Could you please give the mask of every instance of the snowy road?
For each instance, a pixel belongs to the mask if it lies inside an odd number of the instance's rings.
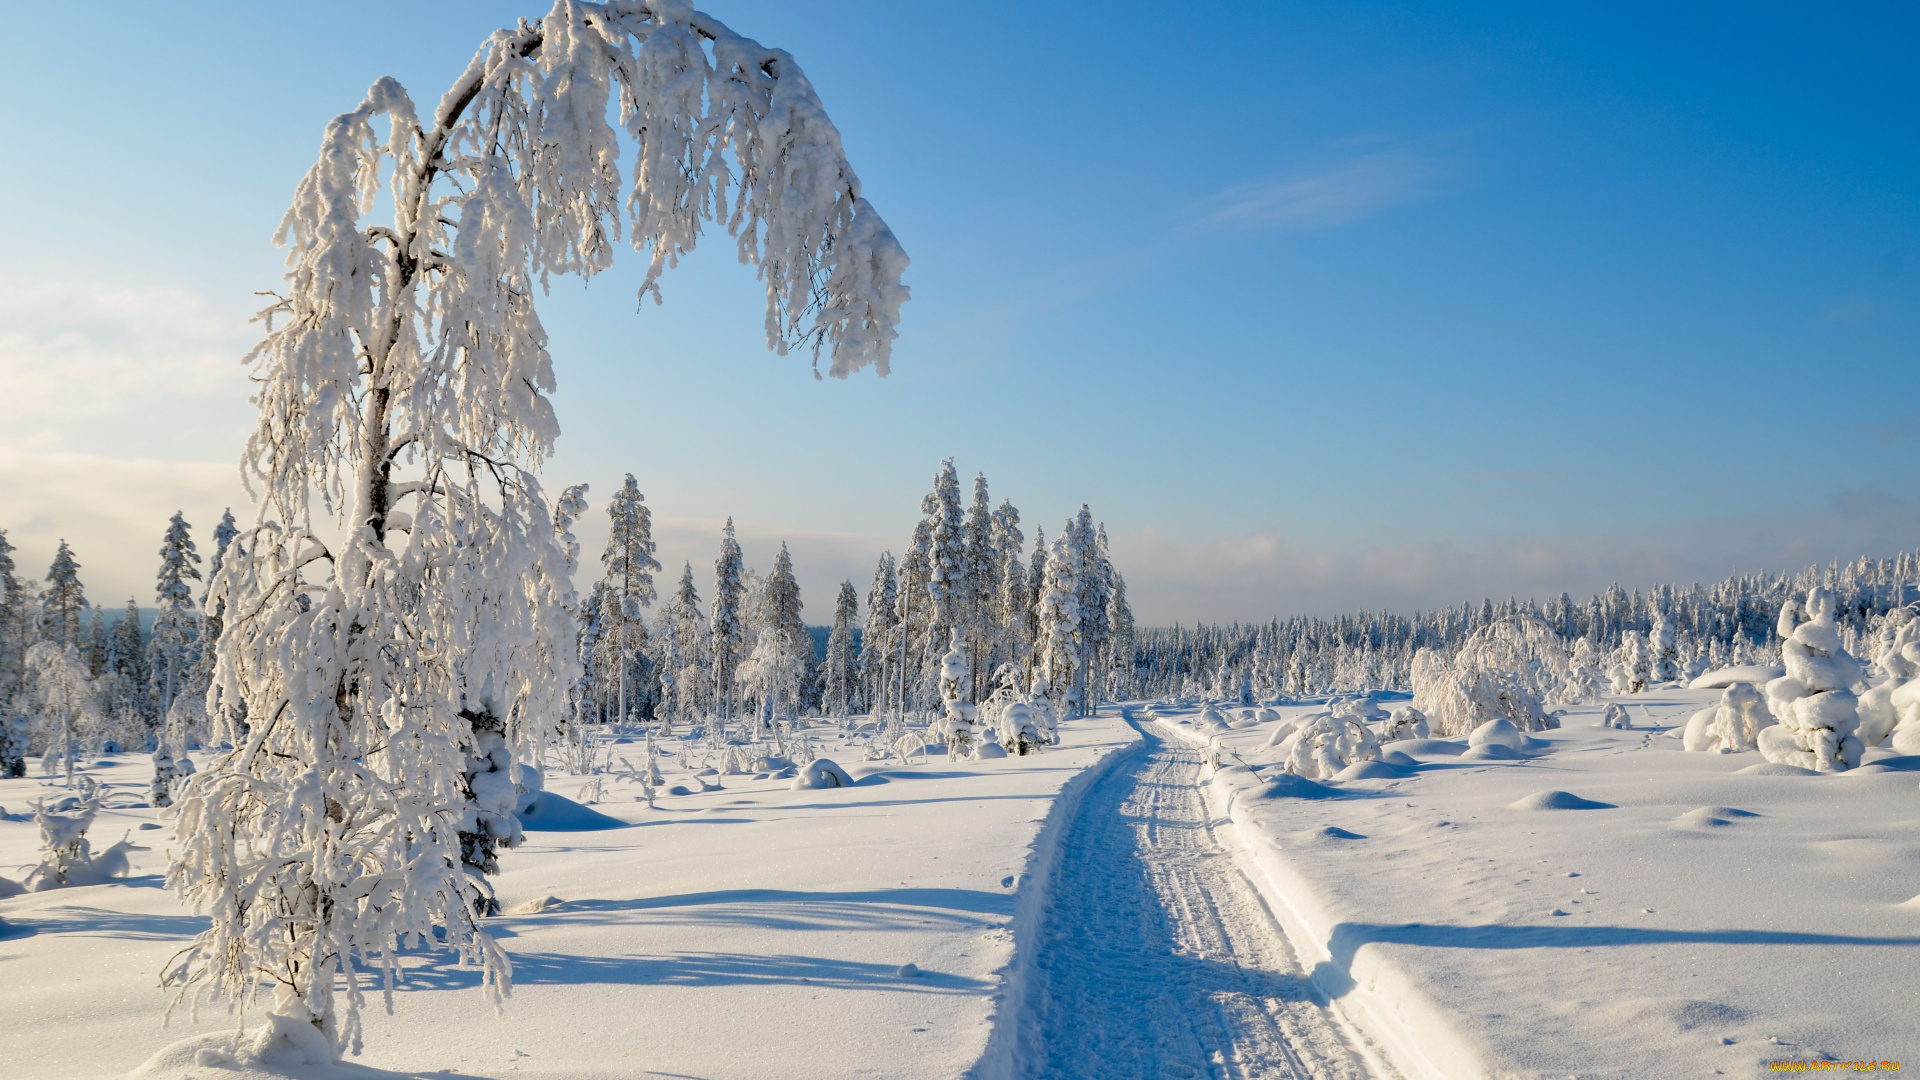
[[[1258,895],[1216,833],[1203,797],[1199,754],[1148,735],[1144,752],[1098,779],[1068,825],[1045,911],[1019,1041],[1020,1075],[1053,1078],[1354,1078],[1372,1075],[1352,1050],[1341,1026],[1309,983]]]

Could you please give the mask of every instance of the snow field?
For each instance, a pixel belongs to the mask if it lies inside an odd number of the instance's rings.
[[[791,778],[723,776],[721,790],[701,791],[682,747],[662,759],[668,782],[691,790],[648,809],[631,783],[610,783],[595,810],[629,824],[621,829],[528,832],[525,845],[503,855],[497,885],[505,914],[485,922],[514,961],[514,992],[497,1018],[483,1004],[476,971],[457,968],[445,954],[412,956],[391,1017],[371,994],[365,1052],[353,1067],[290,1070],[307,1076],[380,1076],[440,1071],[459,1076],[632,1077],[650,1072],[705,1077],[957,1077],[982,1059],[1014,954],[1017,893],[1056,796],[1090,767],[1138,738],[1120,718],[1107,716],[1062,724],[1063,745],[1035,755],[983,762],[867,763],[855,752],[824,748],[855,779],[854,787],[793,791]],[[126,829],[149,850],[134,852],[134,875],[120,883],[0,898],[0,1010],[30,1035],[0,1043],[0,1074],[10,1078],[122,1076],[177,1039],[233,1029],[217,1005],[161,1029],[169,994],[155,985],[164,962],[204,925],[160,885],[171,828],[137,830],[162,818],[145,808],[103,811],[91,836],[108,843]],[[125,754],[90,772],[109,785],[109,803],[143,801],[149,758]],[[0,829],[1,874],[37,858],[38,835],[30,821],[3,820]],[[17,812],[51,787],[37,780],[0,783],[0,803]],[[236,1079],[247,1073],[186,1060],[153,1076]],[[548,774],[548,790],[572,798],[588,778]]]
[[[1258,753],[1273,725],[1204,733],[1196,711],[1155,707],[1159,728],[1204,748],[1222,763],[1209,785],[1215,813],[1230,815],[1262,873],[1255,877],[1320,988],[1410,1077],[1682,1077],[1763,1074],[1772,1060],[1920,1060],[1920,822],[1919,759],[1871,749],[1861,770],[1822,776],[1756,774],[1758,753],[1685,753],[1675,727],[1719,695],[1710,691],[1668,691],[1626,697],[1636,728],[1599,728],[1601,705],[1570,709],[1561,729],[1535,733],[1543,749],[1516,760],[1468,760],[1437,745],[1403,744],[1421,763],[1406,778],[1327,783],[1285,778]],[[1316,710],[1293,707],[1281,722]]]

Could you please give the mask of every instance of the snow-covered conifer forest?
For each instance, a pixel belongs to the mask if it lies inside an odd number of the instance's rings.
[[[332,108],[276,231],[285,277],[255,305],[237,498],[215,521],[183,508],[142,521],[140,591],[99,590],[100,532],[37,515],[0,526],[0,1078],[359,1080],[406,1077],[1366,1078],[1370,1080],[1743,1075],[1786,1070],[1895,1071],[1920,1052],[1920,550],[1737,573],[1714,582],[1648,580],[1414,610],[1165,620],[1142,534],[1098,477],[1035,479],[1061,430],[1111,469],[1179,424],[1115,422],[1102,390],[997,384],[994,417],[942,404],[916,420],[958,447],[929,453],[876,532],[810,530],[744,505],[693,505],[672,472],[688,451],[646,429],[660,401],[626,402],[617,469],[559,453],[570,410],[563,287],[630,272],[640,306],[673,308],[667,285],[705,240],[752,275],[755,357],[845,397],[891,372],[909,298],[907,249],[880,213],[923,194],[865,188],[826,98],[796,58],[681,0],[563,0],[478,40],[413,42],[453,66],[445,86],[382,77]],[[1181,228],[1328,228],[1362,211],[1440,198],[1457,173],[1426,160],[1436,146],[1343,136],[1362,156],[1318,180],[1279,175],[1196,202]],[[884,436],[798,420],[820,490],[854,485],[851,459],[907,457]],[[747,404],[728,398],[701,453],[749,444]],[[961,71],[944,92],[984,108],[1012,75]],[[819,548],[854,538],[858,572],[820,572]],[[1242,466],[1204,439],[1205,473]],[[931,202],[973,227],[992,212]]]

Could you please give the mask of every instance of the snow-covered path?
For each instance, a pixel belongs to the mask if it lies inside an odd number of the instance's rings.
[[[1019,1042],[1020,1075],[1051,1078],[1167,1078],[1363,1077],[1370,1075],[1348,1044],[1341,1026],[1304,974],[1257,893],[1217,835],[1203,796],[1200,755],[1147,734],[1147,744],[1136,758],[1096,780],[1064,834],[1041,925]]]

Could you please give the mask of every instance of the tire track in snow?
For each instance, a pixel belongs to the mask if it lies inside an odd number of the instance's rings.
[[[1098,779],[1067,826],[1040,922],[1034,965],[1018,1042],[1017,1075],[1065,1080],[1316,1078],[1355,1080],[1369,1076],[1254,890],[1214,832],[1202,792],[1199,754],[1148,736],[1147,753]]]

